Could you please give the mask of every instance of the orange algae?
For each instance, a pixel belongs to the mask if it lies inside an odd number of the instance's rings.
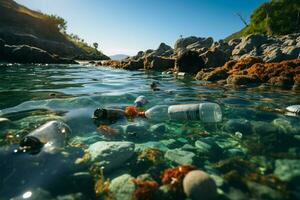
[[[162,175],[161,176],[161,180],[163,184],[168,186],[170,189],[179,190],[177,189],[182,190],[182,183],[184,178],[187,173],[191,171],[196,169],[196,166],[184,165],[183,166],[179,166],[174,168],[169,168],[163,171]]]
[[[153,148],[148,148],[146,149],[139,155],[138,159],[140,160],[144,160],[152,162],[152,163],[157,165],[158,164],[163,163],[164,159],[164,155],[163,152],[157,149]]]
[[[156,199],[156,195],[158,191],[159,184],[155,181],[151,181],[147,180],[146,181],[142,181],[135,179],[134,182],[137,187],[137,188],[135,191],[135,198],[138,200],[154,200]]]
[[[116,129],[112,128],[108,125],[101,125],[96,129],[99,131],[104,135],[109,136],[117,136],[119,133],[120,132]]]

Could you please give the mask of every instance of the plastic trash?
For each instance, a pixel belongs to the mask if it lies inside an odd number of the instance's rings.
[[[65,146],[66,140],[71,131],[68,125],[61,121],[50,121],[36,129],[23,138],[22,139],[18,151],[23,152],[27,152],[31,154],[35,154],[40,152],[43,148],[43,151],[51,153],[52,152],[57,148],[61,148]]]
[[[300,105],[292,105],[290,106],[289,106],[285,109],[287,110],[289,115],[300,115]]]
[[[220,106],[218,105],[219,104],[206,102],[206,103],[195,104],[173,105],[170,106],[166,105],[161,105],[155,106],[149,109],[145,112],[140,112],[138,116],[142,116],[151,120],[159,121],[168,120],[181,120],[188,121],[199,120],[203,122],[211,123],[216,122],[220,122],[222,119],[222,112]]]
[[[94,112],[93,120],[94,119],[95,121],[99,121],[111,123],[117,122],[116,121],[124,118],[125,117],[125,113],[124,111],[120,109],[108,108],[97,108]]]
[[[135,106],[138,107],[142,107],[146,105],[148,102],[149,104],[149,102],[145,96],[138,96],[134,102]]]

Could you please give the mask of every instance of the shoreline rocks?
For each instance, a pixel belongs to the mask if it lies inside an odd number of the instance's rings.
[[[101,61],[96,64],[98,65],[131,70],[141,70],[170,71],[174,73],[182,72],[194,75],[197,80],[217,82],[223,85],[226,84],[233,86],[258,86],[261,84],[266,84],[271,87],[283,89],[287,89],[300,90],[300,42],[300,33],[296,33],[282,36],[272,36],[253,34],[240,38],[231,40],[227,42],[222,40],[214,42],[212,38],[199,38],[193,36],[177,40],[173,49],[162,42],[156,50],[151,50],[141,51],[136,55],[120,61]]]
[[[1,55],[0,60],[6,61],[9,62],[14,62],[27,64],[31,63],[50,64],[76,64],[78,63],[73,60],[65,58],[62,58],[56,55],[48,53],[48,52],[36,47],[25,45],[7,45],[1,38],[0,40],[0,53]]]

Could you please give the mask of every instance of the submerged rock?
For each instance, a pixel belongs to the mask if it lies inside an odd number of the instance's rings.
[[[113,195],[115,200],[131,200],[134,198],[135,186],[134,181],[134,177],[128,174],[125,174],[113,179],[110,184],[109,188]]]
[[[90,147],[86,151],[90,154],[91,160],[91,162],[96,162],[97,165],[103,166],[105,171],[109,171],[115,168],[117,168],[121,166],[133,155],[134,151],[134,143],[130,142],[111,142],[99,141],[89,146]]]
[[[251,134],[252,132],[252,126],[249,120],[243,119],[231,119],[227,121],[223,127],[227,132],[232,133],[239,132],[247,134]]]
[[[1,118],[0,116],[0,130],[3,129],[5,129],[9,127],[12,123],[9,119],[5,118]]]
[[[300,160],[282,159],[275,161],[275,168],[274,173],[280,180],[285,181],[296,184],[299,183],[300,179]]]
[[[193,200],[200,200],[204,199],[207,200],[211,200],[216,199],[217,195],[217,189],[216,185],[214,181],[206,172],[199,170],[194,170],[190,172],[184,177],[183,182],[183,188],[186,195]]]
[[[165,154],[165,158],[180,165],[192,165],[194,163],[194,159],[196,155],[194,153],[187,151],[179,149],[174,149],[172,150],[168,150]]]

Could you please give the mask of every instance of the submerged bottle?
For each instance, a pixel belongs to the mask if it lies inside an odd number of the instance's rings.
[[[289,113],[287,114],[294,115],[300,115],[300,105],[290,105],[292,106],[288,106],[286,109]]]
[[[61,121],[54,120],[46,123],[27,135],[21,140],[20,145],[18,151],[23,152],[27,152],[31,154],[35,154],[40,152],[43,148],[43,151],[50,153],[51,153],[56,150],[55,149],[64,147],[67,138],[71,131],[68,125]]]
[[[122,109],[108,108],[98,108],[94,111],[93,120],[94,118],[94,123],[98,126],[101,124],[111,124],[116,122],[121,119],[123,119],[127,116],[126,115],[125,111],[121,110]]]
[[[138,96],[134,102],[135,106],[138,107],[143,107],[144,106],[149,102],[145,96]]]
[[[219,122],[222,120],[222,112],[220,106],[218,105],[219,104],[206,102],[206,103],[195,104],[173,105],[170,106],[166,105],[161,105],[155,106],[151,108],[145,112],[140,112],[139,115],[149,119],[157,121],[172,120],[178,120],[188,121],[199,120],[206,123]]]

